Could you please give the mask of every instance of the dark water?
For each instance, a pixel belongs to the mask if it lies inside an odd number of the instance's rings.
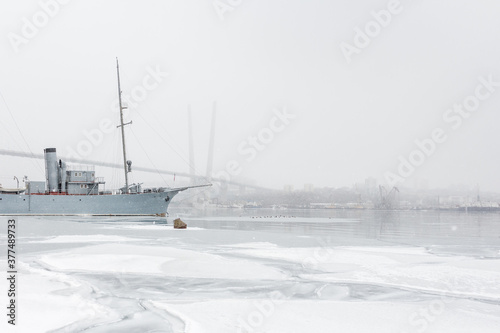
[[[488,212],[474,212],[470,213],[443,211],[389,211],[367,210],[269,210],[262,209],[236,210],[191,211],[187,209],[176,209],[172,211],[171,216],[179,215],[189,221],[190,225],[208,229],[241,230],[267,232],[288,235],[318,237],[327,237],[342,245],[392,244],[405,245],[463,248],[463,251],[475,251],[479,253],[483,247],[487,248],[500,246],[500,213]]]
[[[500,246],[500,213],[485,212],[409,211],[343,210],[290,210],[242,209],[194,210],[190,208],[172,207],[169,218],[147,217],[20,217],[18,222],[19,236],[26,239],[44,239],[62,235],[90,235],[94,234],[115,235],[130,237],[155,237],[155,231],[141,230],[140,235],[136,231],[123,228],[112,228],[119,225],[141,225],[164,224],[171,225],[174,218],[179,217],[191,227],[203,228],[207,230],[194,243],[207,244],[214,243],[219,244],[250,241],[267,241],[286,246],[318,246],[318,239],[328,241],[329,245],[359,246],[366,245],[405,245],[429,247],[435,251],[489,257],[499,257],[498,250]],[[39,251],[42,245],[44,249],[59,248],[59,244],[30,245],[20,242],[19,246],[22,251]],[[6,228],[1,228],[0,233],[5,235]]]

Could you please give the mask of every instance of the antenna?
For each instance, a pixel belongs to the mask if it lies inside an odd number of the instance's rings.
[[[123,110],[128,108],[122,105],[122,97],[121,99],[122,93],[120,83],[120,78],[118,58],[116,58],[117,67],[118,89],[119,102],[120,114],[120,125],[116,128],[121,127],[122,144],[123,152],[123,161],[125,176],[125,189],[126,193],[129,193],[128,173],[130,169],[127,167],[128,163],[126,155],[126,151],[125,136],[124,127],[132,123],[132,121],[128,122],[129,123],[124,123],[123,116]]]

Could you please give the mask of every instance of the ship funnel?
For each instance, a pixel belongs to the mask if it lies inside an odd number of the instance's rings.
[[[58,169],[58,163],[56,151],[56,148],[44,148],[44,153],[46,173],[46,184],[48,192],[58,192],[58,178],[59,174]]]

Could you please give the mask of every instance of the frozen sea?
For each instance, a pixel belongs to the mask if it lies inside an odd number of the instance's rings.
[[[162,218],[19,217],[17,224],[17,318],[15,327],[7,324],[7,280],[2,276],[0,287],[3,312],[0,332],[342,332],[500,332],[500,214],[421,211],[264,210],[218,210],[194,212],[189,208],[171,207],[168,223]],[[7,217],[0,216],[3,221],[0,235],[1,251],[7,253]],[[172,221],[178,215],[189,225],[187,230],[173,230]],[[1,255],[0,266],[7,276],[6,255]]]

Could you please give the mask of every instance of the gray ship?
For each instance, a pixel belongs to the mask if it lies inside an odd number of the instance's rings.
[[[105,183],[103,178],[95,176],[94,167],[68,167],[65,162],[57,158],[56,148],[46,148],[44,152],[46,181],[32,181],[25,179],[26,188],[9,189],[0,187],[0,215],[86,215],[109,216],[151,215],[156,216],[165,216],[170,202],[176,194],[189,188],[211,186],[211,184],[176,188],[159,187],[155,188],[142,188],[141,184],[129,184],[128,175],[132,170],[132,162],[127,160],[126,152],[124,127],[132,123],[123,123],[123,111],[126,107],[122,105],[118,59],[117,62],[118,88],[120,113],[121,128],[125,182],[125,186],[115,191],[105,191],[102,187]]]

